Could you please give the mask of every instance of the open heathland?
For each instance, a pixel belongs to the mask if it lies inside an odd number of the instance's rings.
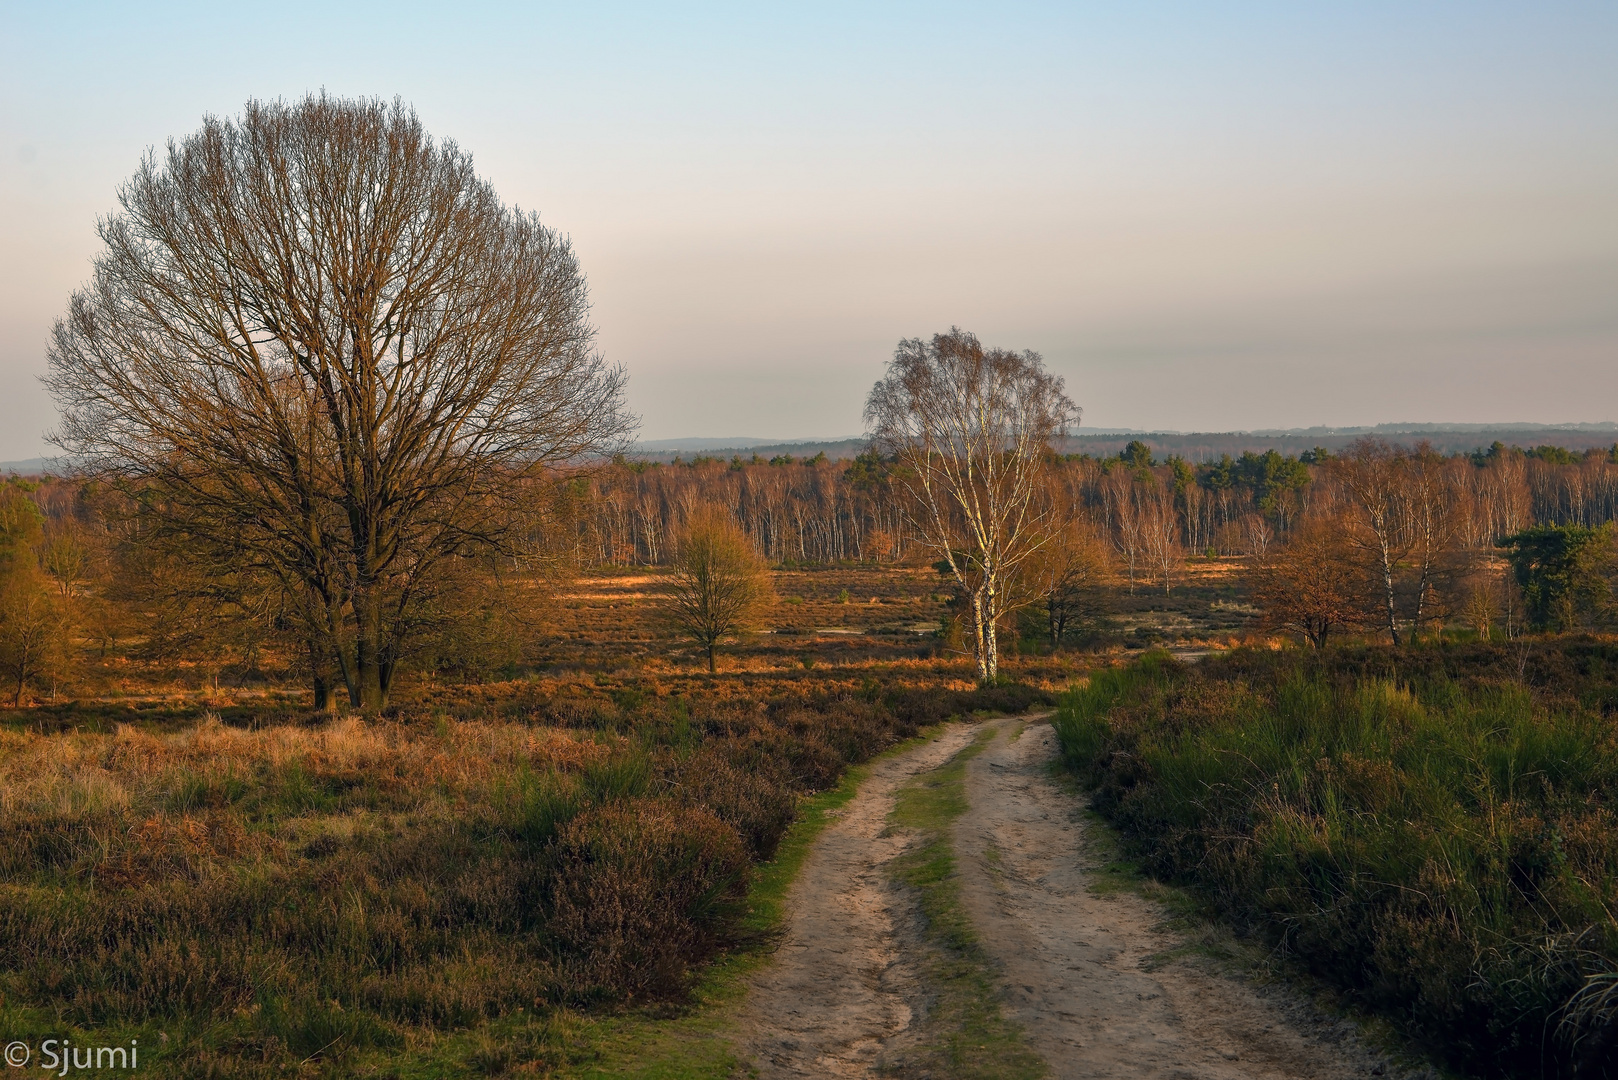
[[[1618,653],[1608,642],[1565,640],[1512,645],[1431,645],[1408,651],[1366,647],[1310,653],[1243,650],[1187,667],[1160,653],[1096,676],[1064,700],[1054,724],[1068,764],[1094,789],[1094,806],[1123,832],[1130,851],[1152,874],[1191,885],[1238,924],[1273,940],[1295,964],[1334,984],[1458,1069],[1474,1075],[1608,1077],[1618,1059],[1618,823],[1618,742],[1611,720]]]
[[[534,680],[464,695],[439,692],[381,718],[298,718],[241,707],[194,722],[171,713],[113,723],[97,711],[13,712],[0,738],[0,863],[3,1020],[10,1037],[32,1041],[93,1031],[101,1039],[138,1038],[146,1062],[170,1075],[349,1075],[387,1068],[426,1075],[559,1065],[569,1054],[548,1034],[565,1011],[683,1000],[704,960],[760,939],[747,905],[754,866],[772,856],[806,794],[832,787],[845,768],[956,712],[1024,707],[1042,692],[1015,688],[968,692],[867,676],[860,686],[728,685],[702,692],[696,675],[678,691],[643,680],[631,688],[608,678]]]

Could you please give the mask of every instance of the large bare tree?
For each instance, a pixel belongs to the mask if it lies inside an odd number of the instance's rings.
[[[945,563],[968,599],[979,680],[991,682],[998,673],[997,625],[1016,600],[1011,585],[1020,566],[1041,544],[1054,511],[1049,501],[1038,498],[1052,439],[1062,435],[1077,418],[1078,409],[1065,393],[1062,379],[1047,372],[1038,353],[984,348],[973,334],[954,328],[929,340],[909,339],[900,342],[885,377],[875,384],[864,415],[875,447],[899,461],[892,478],[908,494],[912,523]]]
[[[96,473],[122,479],[175,540],[236,574],[248,569],[274,582],[303,621],[313,651],[334,662],[356,708],[383,708],[421,597],[447,560],[493,551],[519,555],[535,538],[531,514],[557,465],[617,447],[632,425],[621,406],[623,374],[594,351],[585,281],[568,241],[531,214],[506,207],[455,143],[434,141],[402,103],[320,96],[289,104],[252,102],[238,120],[209,118],[198,132],[147,158],[119,192],[120,211],[98,223],[104,250],[54,332],[48,382],[64,413],[55,441]]]

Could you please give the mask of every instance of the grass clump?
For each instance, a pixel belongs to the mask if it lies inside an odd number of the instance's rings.
[[[1539,693],[1497,676],[1499,657],[1415,657],[1401,679],[1366,673],[1377,661],[1360,648],[1342,657],[1244,653],[1188,668],[1161,654],[1103,673],[1063,699],[1054,722],[1068,765],[1093,787],[1093,806],[1121,830],[1130,853],[1149,873],[1191,885],[1240,924],[1268,935],[1296,961],[1391,1019],[1454,1067],[1479,1075],[1611,1076],[1618,1053],[1618,996],[1608,992],[1618,975],[1618,879],[1618,742],[1609,719],[1579,703],[1583,690],[1573,680]]]
[[[935,999],[923,1023],[923,1042],[887,1065],[885,1070],[898,1075],[943,1075],[970,1080],[1032,1080],[1047,1074],[1045,1062],[1024,1043],[1019,1026],[1003,1017],[994,968],[961,904],[951,833],[952,822],[968,809],[964,783],[966,766],[998,732],[997,728],[985,727],[974,741],[939,768],[923,774],[899,789],[890,824],[918,833],[918,843],[892,863],[894,876],[917,893],[926,939],[925,972]]]

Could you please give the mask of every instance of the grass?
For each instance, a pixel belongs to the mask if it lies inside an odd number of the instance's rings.
[[[919,776],[900,788],[889,823],[918,834],[918,843],[892,863],[894,877],[917,893],[925,944],[923,970],[934,1002],[922,1024],[921,1043],[885,1066],[896,1075],[945,1076],[962,1080],[1030,1080],[1047,1074],[1045,1062],[1025,1044],[1019,1027],[1003,1016],[995,970],[962,906],[951,833],[952,822],[968,809],[964,780],[967,764],[999,732],[997,727],[983,727],[973,742],[942,766]]]
[[[1097,675],[1065,699],[1054,722],[1068,764],[1094,789],[1094,805],[1122,834],[1126,854],[1152,875],[1195,887],[1199,899],[1277,944],[1294,962],[1348,994],[1353,1003],[1389,1019],[1449,1066],[1480,1075],[1604,1076],[1613,1051],[1618,1002],[1604,993],[1618,966],[1618,844],[1610,802],[1618,792],[1618,743],[1607,719],[1580,703],[1584,688],[1563,683],[1537,694],[1493,674],[1501,665],[1483,652],[1458,668],[1454,657],[1395,656],[1408,674],[1401,682],[1364,673],[1375,662],[1362,648],[1341,658],[1247,653],[1185,669],[1162,655]]]
[[[956,713],[1041,696],[1023,687],[984,692],[925,691],[870,679],[841,693],[754,698],[725,686],[709,697],[599,679],[595,689],[453,719],[439,710],[390,717],[242,726],[206,721],[43,733],[35,724],[0,727],[0,1021],[13,1038],[140,1039],[143,1063],[175,1076],[723,1076],[738,1066],[722,1031],[724,1011],[780,923],[782,898],[827,815],[853,795],[857,764]]]

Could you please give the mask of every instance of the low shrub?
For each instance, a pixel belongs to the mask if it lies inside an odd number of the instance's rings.
[[[672,771],[676,797],[685,805],[706,808],[738,833],[753,858],[760,861],[772,858],[780,842],[796,816],[798,795],[784,769],[771,759],[753,762],[752,767],[741,767],[730,759],[727,746],[710,746],[678,763]]]
[[[1357,648],[1339,656],[1242,652],[1189,669],[1160,654],[1093,678],[1064,699],[1054,724],[1067,761],[1094,789],[1094,806],[1120,827],[1133,854],[1154,874],[1198,887],[1237,922],[1268,936],[1301,964],[1396,1021],[1457,1068],[1483,1075],[1611,1076],[1618,1049],[1618,996],[1606,992],[1618,977],[1618,741],[1611,722],[1579,704],[1579,687],[1564,683],[1540,698],[1516,681],[1488,677],[1504,658],[1473,652],[1475,663]],[[1366,672],[1394,666],[1415,673],[1397,681]]]
[[[538,1005],[680,998],[698,965],[741,941],[752,864],[773,857],[805,794],[834,786],[845,771],[936,721],[985,709],[1020,711],[1040,692],[1013,686],[966,692],[893,691],[871,678],[854,691],[676,697],[600,679],[549,698],[505,698],[475,715],[401,710],[377,722],[302,718],[295,724],[224,723],[217,715],[49,734],[0,726],[0,1003],[15,1038],[45,1038],[73,1029],[139,1034],[143,1062],[169,1076],[351,1074],[408,1046]],[[506,1058],[489,1052],[469,1067],[499,1072]]]
[[[744,911],[751,862],[735,830],[703,808],[669,806],[661,801],[639,800],[588,811],[562,829],[552,856],[551,900],[547,932],[559,950],[570,997],[673,996],[685,991],[691,968],[734,940]]]

